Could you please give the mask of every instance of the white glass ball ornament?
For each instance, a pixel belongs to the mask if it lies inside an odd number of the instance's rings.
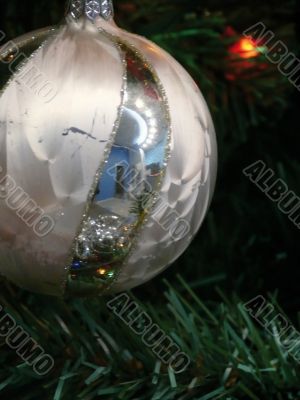
[[[65,24],[58,28],[48,28],[25,35],[0,47],[0,273],[22,288],[50,295],[95,295],[126,290],[146,282],[162,271],[183,253],[202,223],[212,197],[216,175],[217,154],[214,128],[206,103],[195,83],[184,69],[167,53],[146,39],[119,29],[114,22],[111,1],[73,1]]]

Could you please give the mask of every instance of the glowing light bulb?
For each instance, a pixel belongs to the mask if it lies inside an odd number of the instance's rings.
[[[252,40],[248,38],[242,38],[238,43],[236,49],[240,56],[240,57],[245,58],[252,58],[257,57],[260,53],[258,49],[253,40]]]

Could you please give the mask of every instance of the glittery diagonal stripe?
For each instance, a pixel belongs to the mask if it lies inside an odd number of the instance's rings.
[[[144,228],[149,220],[149,219],[154,211],[156,205],[159,198],[159,190],[161,189],[166,173],[168,162],[170,158],[171,152],[171,119],[169,105],[166,92],[162,83],[153,67],[150,63],[135,46],[114,35],[114,39],[121,49],[125,49],[127,48],[134,52],[137,58],[141,59],[147,67],[152,74],[160,94],[162,98],[162,103],[164,107],[165,118],[168,122],[167,143],[165,149],[164,163],[164,167],[160,175],[160,180],[156,187],[156,194],[154,198],[151,206],[147,216],[143,221],[143,222],[135,232],[135,237],[133,240],[131,248],[127,256],[124,260],[120,268],[117,272],[114,279],[108,284],[104,291],[109,292],[117,281],[119,276],[123,269],[126,265],[131,256],[134,252],[137,245],[139,234]]]
[[[73,245],[73,256],[75,253],[75,245],[88,218],[94,198],[95,192],[100,183],[104,170],[113,146],[114,140],[117,134],[123,112],[129,105],[128,100],[124,100],[131,94],[126,92],[127,84],[130,86],[128,79],[131,78],[130,65],[130,60],[136,60],[137,65],[141,65],[146,72],[151,74],[150,82],[152,80],[156,92],[160,100],[162,123],[165,130],[163,152],[164,150],[164,156],[162,160],[162,166],[159,173],[159,177],[155,184],[155,191],[151,195],[151,200],[147,204],[147,208],[143,213],[143,217],[139,217],[136,225],[133,229],[131,243],[128,252],[120,262],[115,265],[113,275],[108,279],[97,282],[97,278],[95,274],[95,288],[92,283],[90,286],[93,293],[97,292],[99,294],[109,291],[115,282],[134,250],[140,233],[150,217],[158,199],[160,190],[164,179],[168,162],[170,155],[171,131],[171,125],[169,108],[166,93],[155,71],[146,58],[133,46],[124,41],[118,37],[101,30],[101,33],[110,39],[119,49],[125,70],[124,75],[124,86],[122,92],[122,102],[119,111],[118,118],[115,124],[110,140],[110,142],[105,151],[105,156],[95,177],[94,182],[87,200],[85,212]],[[66,287],[68,289],[66,293],[82,293],[81,288],[85,294],[88,294],[87,290],[83,288],[84,283],[78,275],[70,270],[67,278],[73,277]]]
[[[93,183],[88,195],[83,215],[76,234],[65,269],[65,273],[64,278],[62,284],[62,292],[64,296],[67,284],[68,276],[70,273],[71,266],[74,255],[75,245],[77,239],[82,230],[84,223],[88,217],[89,211],[91,207],[96,189],[98,185],[102,175],[113,145],[115,137],[118,131],[119,126],[123,110],[124,97],[126,89],[127,83],[127,67],[125,58],[120,48],[112,37],[104,32],[102,32],[111,42],[118,50],[123,67],[123,85],[121,91],[121,102],[119,106],[117,114],[117,118],[114,124],[111,134],[104,151],[104,156],[100,163],[94,178]]]

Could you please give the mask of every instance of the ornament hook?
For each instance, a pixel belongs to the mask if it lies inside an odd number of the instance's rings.
[[[83,16],[84,16],[93,21],[98,17],[102,17],[103,19],[108,20],[112,19],[114,15],[113,3],[112,0],[71,0],[69,4],[68,14],[70,14],[74,19],[78,19]]]

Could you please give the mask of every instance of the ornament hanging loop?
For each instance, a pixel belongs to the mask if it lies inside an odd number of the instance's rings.
[[[73,18],[77,20],[82,17],[85,17],[94,22],[96,18],[101,17],[106,20],[112,19],[114,15],[113,5],[112,0],[71,0],[69,4],[68,13]]]

